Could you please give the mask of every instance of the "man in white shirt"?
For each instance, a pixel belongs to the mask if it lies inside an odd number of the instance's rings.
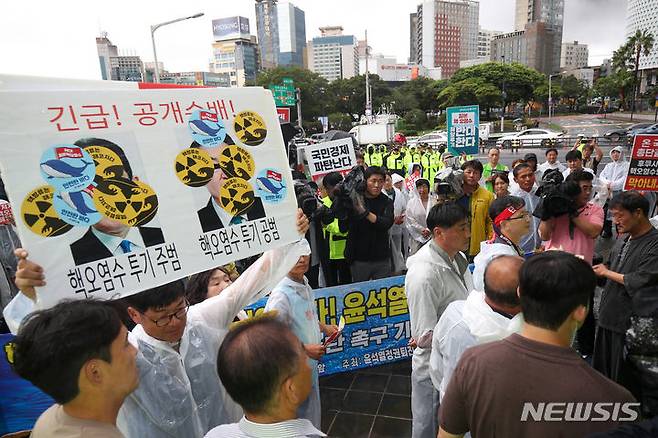
[[[565,157],[568,165],[568,168],[562,172],[564,180],[566,180],[570,173],[577,170],[584,170],[596,175],[592,169],[583,167],[583,161],[581,152],[576,149],[568,151]]]
[[[517,165],[514,169],[514,179],[520,187],[511,194],[524,199],[526,209],[531,215],[539,204],[540,198],[536,195],[535,180],[535,174],[533,170],[529,165],[523,163]],[[541,240],[539,236],[538,231],[540,220],[536,216],[531,216],[531,225],[528,234],[521,239],[520,246],[524,253],[534,252],[541,244]]]
[[[430,358],[430,376],[435,387],[442,397],[455,367],[464,351],[472,346],[502,339],[514,332],[519,332],[522,326],[522,315],[517,291],[519,280],[518,275],[524,260],[519,256],[502,255],[492,260],[485,269],[484,292],[472,290],[466,300],[455,301],[449,304],[433,331],[432,348]]]
[[[287,326],[268,313],[261,316],[242,322],[230,330],[220,348],[217,363],[217,371],[222,383],[233,400],[239,404],[245,412],[240,422],[218,426],[207,433],[205,438],[265,438],[322,437],[327,436],[306,419],[299,419],[296,414],[299,408],[310,395],[312,383],[312,371],[307,360],[307,354],[301,342]]]
[[[543,177],[543,175],[547,170],[552,169],[557,169],[561,172],[563,172],[567,169],[564,165],[557,160],[558,156],[558,151],[554,148],[547,149],[545,154],[546,158],[546,161],[538,166],[539,178]]]
[[[435,438],[438,430],[437,414],[439,393],[432,385],[429,373],[429,363],[432,344],[432,332],[442,313],[450,303],[456,300],[465,299],[469,291],[473,289],[473,282],[466,257],[463,252],[468,248],[470,241],[470,226],[468,222],[468,212],[455,202],[432,206],[427,218],[427,226],[432,234],[432,239],[407,261],[408,271],[405,280],[405,288],[408,301],[412,337],[417,341],[417,347],[414,351],[412,361],[411,386],[412,438]]]

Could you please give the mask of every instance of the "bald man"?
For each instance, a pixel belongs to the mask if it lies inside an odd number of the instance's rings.
[[[464,351],[473,346],[502,339],[513,333],[520,331],[522,324],[521,308],[517,291],[519,283],[519,272],[523,262],[522,257],[505,255],[493,259],[486,268],[484,275],[484,292],[475,290],[471,291],[466,300],[455,301],[448,305],[434,329],[430,362],[430,376],[435,387],[443,397],[453,371]]]

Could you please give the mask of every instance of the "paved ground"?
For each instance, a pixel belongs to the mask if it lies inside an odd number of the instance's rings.
[[[410,359],[400,362],[320,378],[320,386],[322,406],[322,430],[331,437],[377,438],[390,437],[402,438],[411,437],[411,410],[410,397],[411,385],[410,381],[411,365]]]

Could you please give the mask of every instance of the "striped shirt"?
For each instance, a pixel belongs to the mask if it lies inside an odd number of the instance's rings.
[[[296,419],[270,424],[264,424],[254,423],[244,417],[237,423],[221,425],[210,430],[205,436],[205,438],[289,438],[316,437],[325,437],[326,435],[314,427],[311,422],[305,419]]]

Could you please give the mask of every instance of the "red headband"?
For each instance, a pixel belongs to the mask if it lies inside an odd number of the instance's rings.
[[[504,221],[509,219],[514,214],[519,211],[512,206],[509,206],[509,207],[502,211],[494,220],[494,224],[498,227],[500,227],[500,224]]]

